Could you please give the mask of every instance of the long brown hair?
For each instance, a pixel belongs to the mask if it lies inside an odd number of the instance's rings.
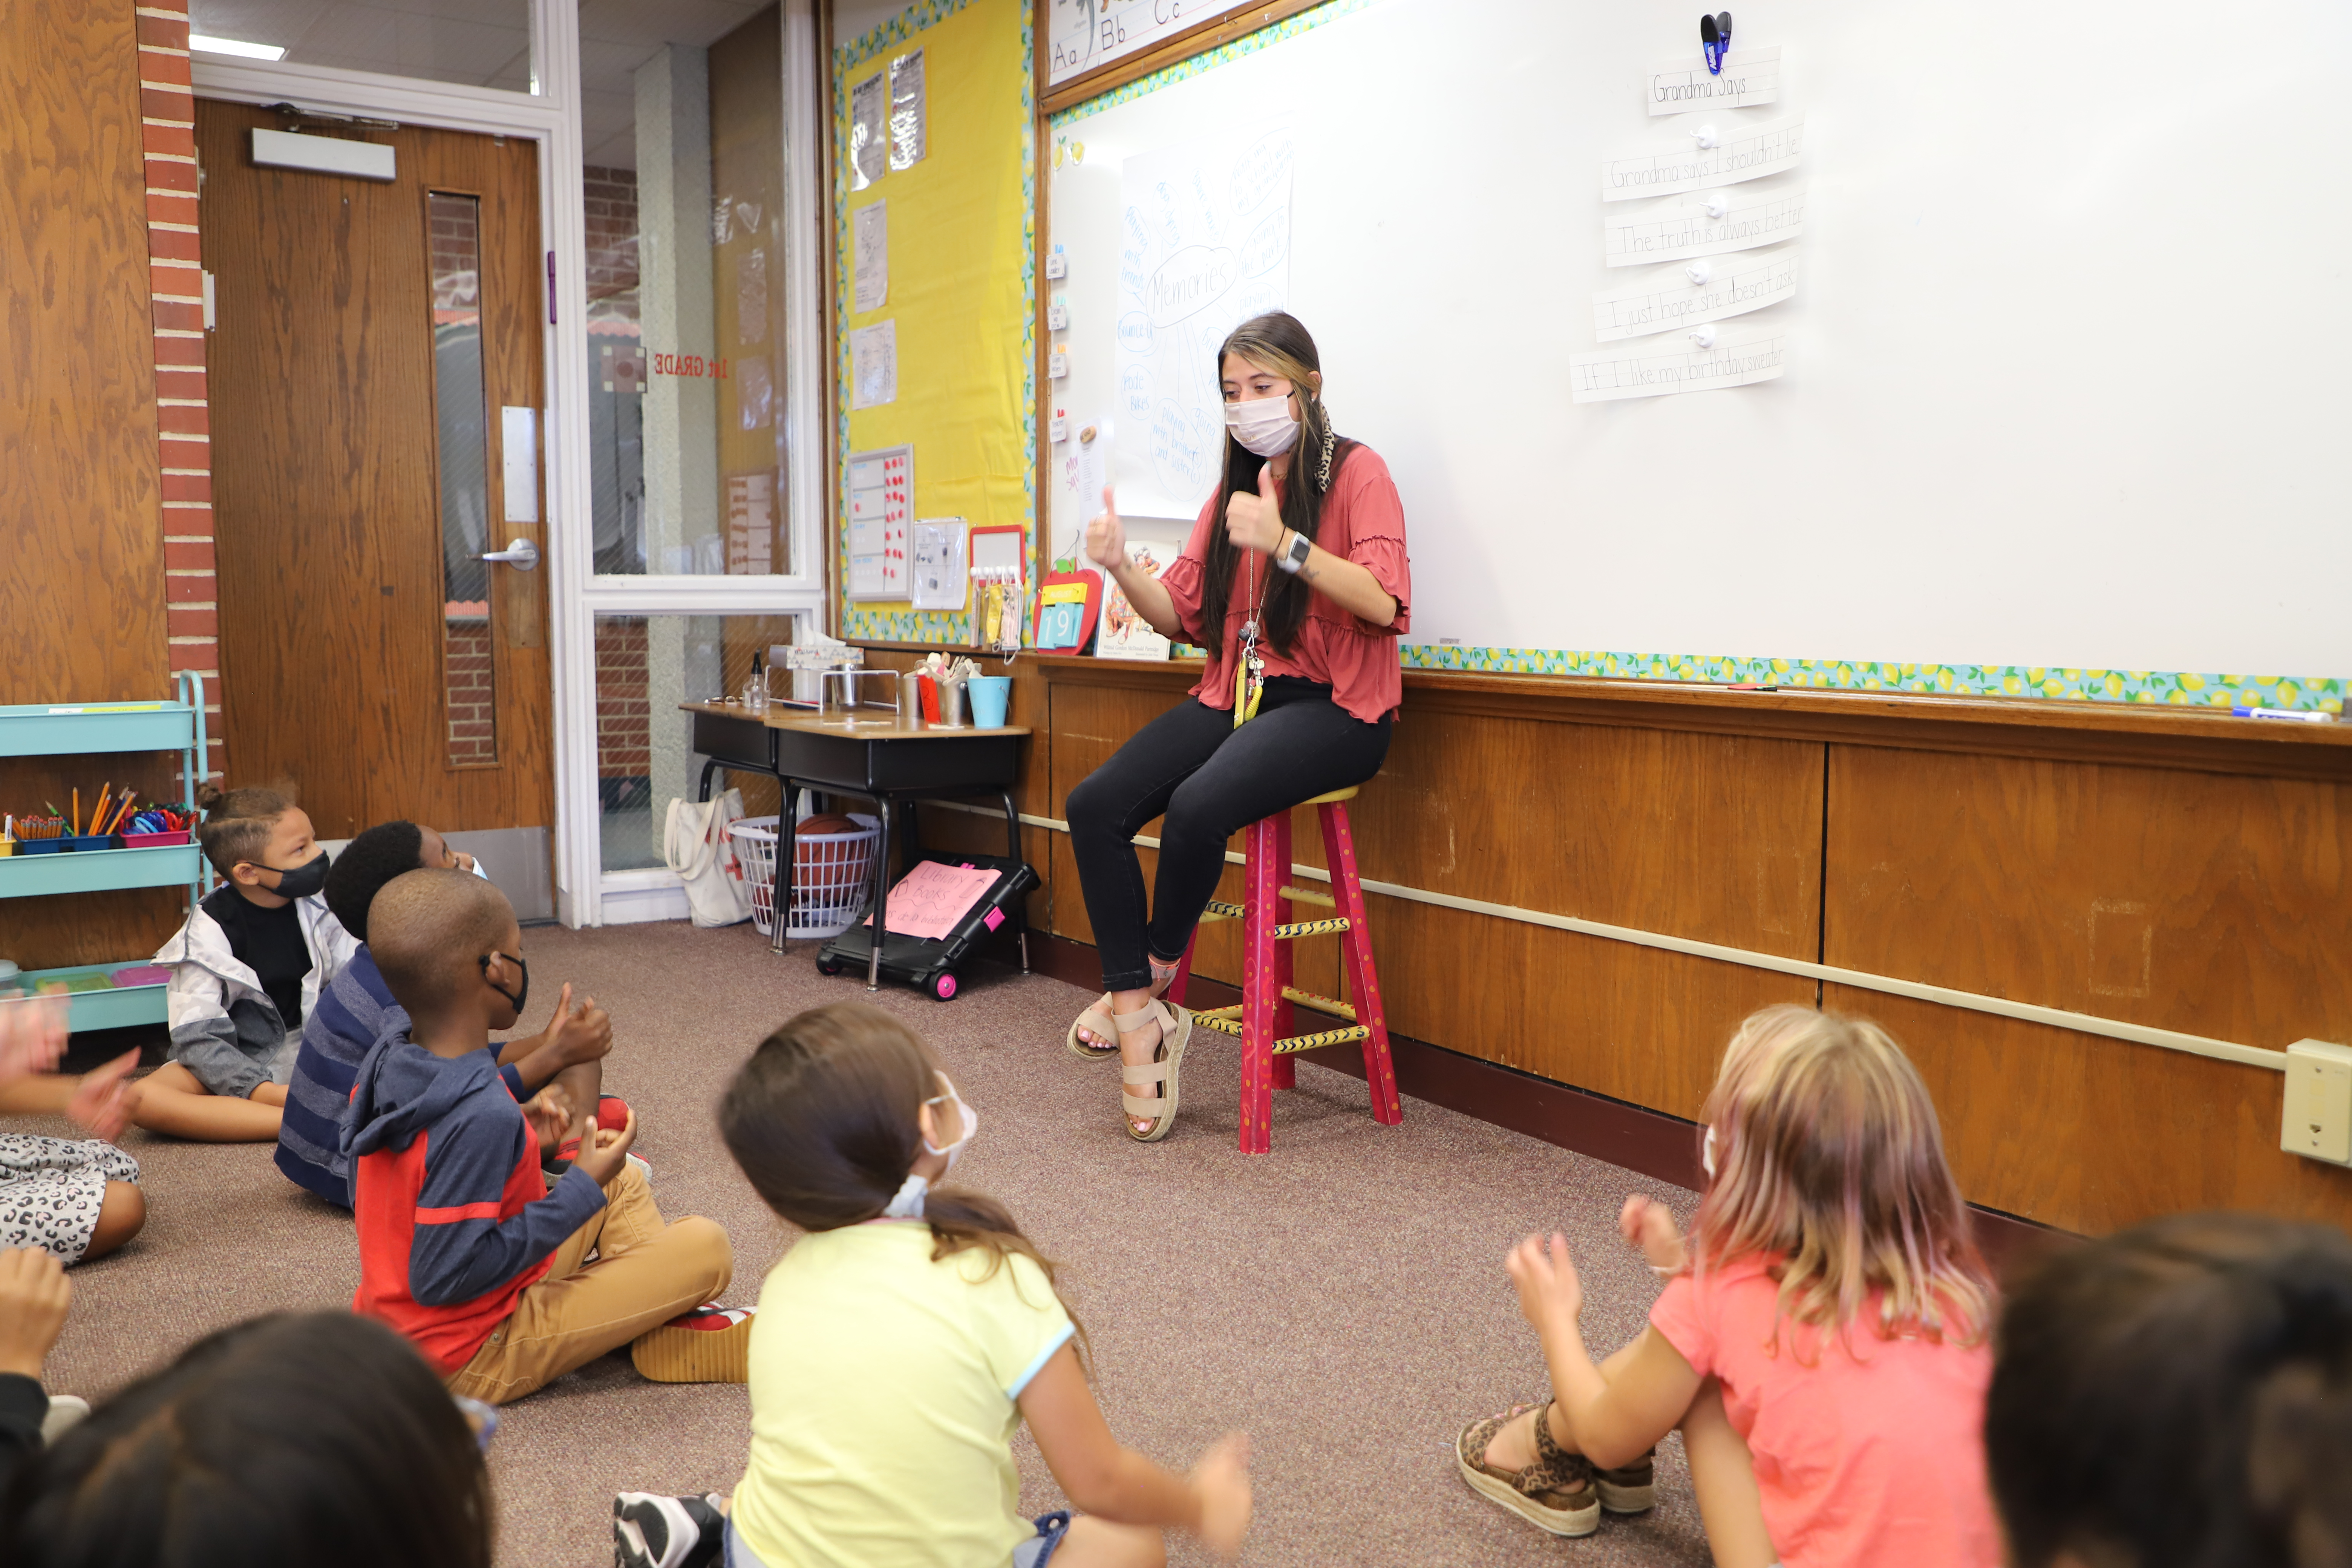
[[[1216,374],[1221,381],[1225,359],[1231,354],[1289,380],[1300,402],[1303,419],[1280,502],[1282,523],[1310,542],[1317,540],[1321,510],[1332,479],[1357,443],[1337,436],[1319,394],[1319,354],[1306,327],[1287,312],[1273,311],[1243,321],[1226,338],[1217,352]],[[1209,536],[1202,613],[1207,647],[1220,647],[1241,552],[1226,536],[1223,520],[1234,492],[1255,493],[1266,461],[1239,444],[1228,430],[1223,437],[1224,461]],[[1304,618],[1312,591],[1299,576],[1275,569],[1270,559],[1257,562],[1265,587],[1264,624],[1266,639],[1277,651],[1287,654]]]
[[[1883,1292],[1874,1327],[1881,1337],[1919,1333],[1962,1344],[1980,1343],[1990,1332],[1994,1287],[1974,1243],[1966,1207],[1947,1163],[1933,1100],[1899,1046],[1876,1024],[1792,1005],[1764,1008],[1746,1019],[1727,1048],[1703,1114],[1715,1140],[1716,1172],[1700,1204],[1690,1253],[1698,1269],[1756,1257],[1776,1259],[1780,1315],[1816,1328],[1843,1330],[1857,1317],[1873,1289]]]
[[[925,1042],[898,1019],[866,1003],[840,1003],[801,1012],[763,1040],[732,1080],[718,1110],[723,1141],[757,1193],[782,1217],[807,1232],[838,1229],[880,1217],[904,1184],[921,1151],[919,1107],[939,1093],[938,1059]],[[1002,1203],[961,1186],[933,1184],[926,1196],[925,1218],[933,1237],[933,1261],[970,1249],[991,1255],[983,1281],[1015,1254],[1034,1262],[1060,1298],[1056,1267],[1029,1241]],[[1071,1318],[1085,1355],[1086,1334],[1074,1311]]]

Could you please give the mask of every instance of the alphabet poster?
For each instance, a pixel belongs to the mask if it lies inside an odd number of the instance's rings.
[[[1225,140],[1183,144],[1125,159],[1121,168],[1121,217],[1115,370],[1123,432],[1114,479],[1122,513],[1191,521],[1215,486],[1224,437],[1215,350],[1239,321],[1287,305],[1294,132],[1286,124]]]

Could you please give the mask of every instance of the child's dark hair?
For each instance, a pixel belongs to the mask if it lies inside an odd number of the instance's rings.
[[[376,825],[357,835],[330,866],[324,890],[325,901],[340,924],[358,942],[367,942],[367,913],[377,893],[393,879],[422,866],[423,830],[414,822],[400,820]]]
[[[830,1231],[882,1215],[905,1182],[920,1152],[919,1107],[940,1093],[936,1058],[921,1038],[898,1019],[868,1004],[841,1003],[801,1012],[763,1040],[730,1083],[718,1111],[722,1138],[756,1192],[782,1217],[806,1231]],[[1055,1266],[1036,1249],[1000,1202],[967,1188],[934,1185],[926,1195],[925,1215],[933,1237],[934,1261],[971,1248],[991,1253],[990,1274],[1013,1254],[1035,1262],[1059,1295]]]
[[[172,1364],[136,1382],[18,1470],[9,1489],[0,1559],[22,1568],[106,1568],[132,1563],[165,1568],[284,1568],[328,1563],[352,1568],[430,1563],[449,1568],[488,1568],[492,1559],[493,1504],[486,1466],[469,1425],[429,1365],[393,1330],[343,1311],[260,1317],[198,1341]]]
[[[250,787],[224,792],[207,781],[197,788],[194,803],[207,814],[194,829],[197,841],[216,872],[226,879],[237,863],[257,861],[277,822],[295,804],[289,796],[273,789]]]
[[[1985,1425],[1989,1474],[2020,1568],[2042,1568],[2063,1551],[2088,1563],[2145,1568],[2235,1568],[2258,1564],[2335,1568],[2352,1560],[2352,1238],[2330,1226],[2251,1215],[2207,1214],[2164,1218],[2049,1258],[2011,1291],[2001,1320]]]

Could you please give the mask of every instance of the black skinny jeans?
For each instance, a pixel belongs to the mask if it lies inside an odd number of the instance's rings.
[[[1325,793],[1371,779],[1386,758],[1393,714],[1368,724],[1338,707],[1328,686],[1289,676],[1266,680],[1257,715],[1236,730],[1230,713],[1191,700],[1151,721],[1066,797],[1066,812],[1083,890],[1103,965],[1107,991],[1143,989],[1150,985],[1150,955],[1170,963],[1181,955],[1221,878],[1229,837],[1250,824]],[[1163,813],[1156,889],[1147,914],[1146,889],[1132,837]]]

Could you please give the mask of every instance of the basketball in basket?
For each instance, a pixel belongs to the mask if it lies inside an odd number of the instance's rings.
[[[830,937],[846,930],[863,905],[878,834],[878,819],[864,814],[827,814],[802,820],[796,826],[791,900],[785,936],[797,940]],[[763,816],[740,820],[729,829],[752,893],[754,926],[764,934],[773,931],[778,816]]]

